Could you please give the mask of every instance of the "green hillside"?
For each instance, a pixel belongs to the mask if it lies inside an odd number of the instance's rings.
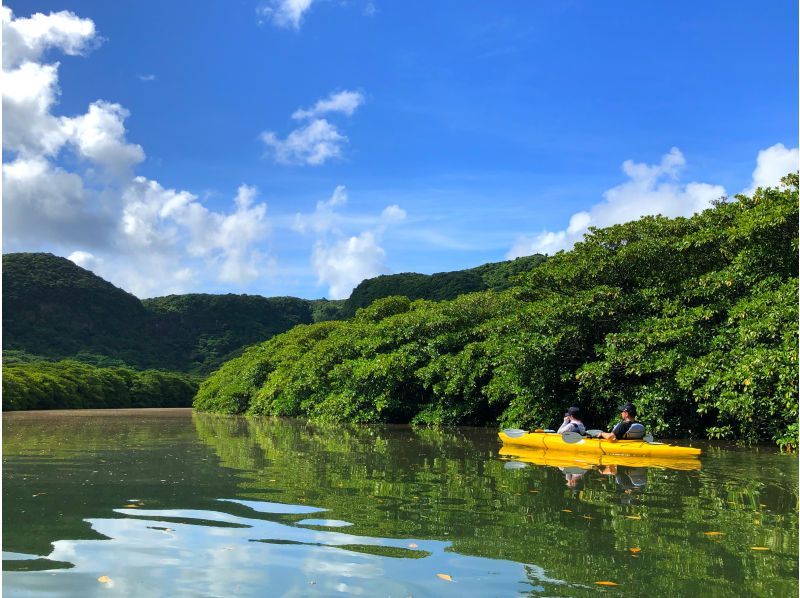
[[[391,296],[404,296],[410,299],[450,300],[467,293],[488,290],[500,291],[509,288],[514,277],[535,267],[545,259],[541,254],[519,258],[509,261],[486,264],[472,269],[428,275],[413,273],[405,273],[380,276],[362,281],[353,291],[341,310],[348,317],[353,316],[359,308],[365,307],[378,299]]]
[[[227,361],[239,355],[246,346],[265,341],[300,324],[341,319],[354,312],[349,300],[307,300],[290,297],[190,294],[141,300],[64,258],[42,253],[18,253],[3,255],[3,313],[4,409],[107,406],[158,406],[190,404],[200,379]],[[356,300],[364,304],[368,296],[379,298],[391,293],[436,299],[452,298],[473,288],[462,281],[477,279],[479,288],[508,284],[508,277],[518,273],[527,260],[486,265],[473,270],[432,275],[396,275],[363,282]]]
[[[294,416],[331,421],[375,421],[438,424],[503,424],[523,427],[553,425],[569,404],[580,403],[592,425],[603,426],[616,416],[615,406],[624,401],[635,402],[652,433],[797,444],[798,256],[798,176],[786,176],[783,186],[724,201],[691,218],[650,217],[592,232],[571,251],[559,253],[526,273],[509,290],[476,292],[440,302],[389,296],[359,310],[353,320],[302,325],[248,349],[204,381],[194,403],[197,409],[220,412]]]

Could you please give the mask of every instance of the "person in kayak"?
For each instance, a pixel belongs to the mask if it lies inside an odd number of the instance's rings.
[[[587,430],[581,420],[581,415],[579,407],[575,406],[571,406],[564,415],[564,419],[562,424],[557,431],[558,434],[562,434],[566,432],[576,432],[584,436]]]
[[[600,432],[599,437],[603,439],[613,440],[622,439],[640,439],[644,437],[645,433],[645,429],[644,425],[636,421],[636,410],[634,405],[629,403],[620,406],[619,410],[623,419],[615,425],[611,432]]]

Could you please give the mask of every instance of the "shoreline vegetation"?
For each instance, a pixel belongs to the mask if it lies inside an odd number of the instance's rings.
[[[620,402],[635,402],[650,431],[660,437],[691,437],[773,443],[786,450],[797,446],[798,175],[784,177],[783,186],[718,200],[713,207],[688,219],[653,216],[603,229],[595,229],[572,250],[435,275],[401,274],[365,280],[345,302],[237,295],[182,295],[141,301],[62,258],[44,254],[9,254],[3,260],[4,335],[3,409],[186,406],[217,413],[300,417],[320,422],[407,423],[424,426],[495,425],[531,428],[558,421],[566,405],[579,403],[595,428],[610,423]]]
[[[429,425],[499,425],[526,428],[558,421],[566,405],[580,403],[591,423],[608,423],[615,415],[618,403],[634,402],[651,432],[657,436],[732,439],[748,442],[771,441],[788,450],[797,445],[798,249],[798,175],[785,176],[782,186],[718,200],[713,207],[690,218],[645,217],[636,221],[593,231],[570,251],[556,254],[517,278],[510,289],[467,294],[448,301],[413,300],[396,296],[377,300],[348,320],[302,325],[246,350],[202,382],[193,406],[203,411],[301,417],[319,421],[390,422]]]

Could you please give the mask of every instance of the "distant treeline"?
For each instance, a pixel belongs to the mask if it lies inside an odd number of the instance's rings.
[[[362,282],[351,299],[334,301],[246,295],[216,295],[202,294],[172,295],[142,301],[66,259],[43,253],[19,253],[3,255],[3,410],[16,409],[190,405],[198,380],[226,361],[240,354],[244,347],[268,339],[299,324],[341,319],[355,312],[352,301],[361,306],[384,294],[401,293],[434,299],[450,299],[476,288],[501,288],[509,286],[509,278],[541,261],[541,255],[486,265],[471,270],[430,275],[408,274],[385,276]],[[187,373],[191,376],[166,373],[162,370]]]
[[[240,353],[245,346],[264,341],[299,324],[346,318],[375,299],[393,294],[403,294],[414,298],[447,299],[478,289],[507,287],[512,276],[531,267],[543,258],[536,256],[482,266],[476,269],[431,275],[411,274],[390,275],[363,281],[349,300],[308,300],[291,297],[264,297],[252,295],[220,295],[200,294],[172,295],[142,301],[66,259],[43,253],[17,253],[3,255],[3,336],[4,360],[25,361],[25,354],[54,360],[72,359],[100,366],[113,365],[207,374]]]
[[[798,176],[787,175],[782,186],[715,202],[715,206],[691,218],[644,217],[638,221],[594,230],[570,252],[561,252],[520,276],[508,290],[475,292],[442,302],[394,297],[381,299],[358,311],[352,320],[302,325],[249,349],[214,373],[201,386],[194,404],[197,409],[220,412],[296,416],[322,420],[413,422],[424,424],[501,424],[527,427],[556,424],[567,405],[580,403],[592,425],[602,426],[616,416],[616,404],[632,400],[652,432],[658,435],[764,440],[796,445],[798,433],[797,359],[798,339]]]
[[[34,361],[4,365],[2,378],[3,400],[3,411],[53,409],[149,407],[189,407],[197,388],[197,379],[184,374],[154,370],[139,371],[122,367],[97,367],[84,363],[67,360],[59,362]]]

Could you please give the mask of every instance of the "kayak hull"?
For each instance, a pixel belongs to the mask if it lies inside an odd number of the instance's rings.
[[[609,440],[585,437],[574,443],[565,442],[561,435],[556,433],[530,432],[514,438],[501,430],[499,437],[504,444],[557,451],[585,454],[614,455],[631,455],[659,457],[675,457],[698,456],[703,452],[698,448],[671,445],[655,442],[647,442],[643,440]]]
[[[617,455],[594,453],[583,453],[573,454],[562,451],[552,451],[541,448],[533,448],[516,445],[503,445],[498,452],[500,456],[511,458],[516,461],[540,465],[556,467],[579,467],[587,470],[597,466],[608,466],[612,465],[682,470],[701,470],[701,462],[699,458],[693,455],[685,456],[669,456]]]

